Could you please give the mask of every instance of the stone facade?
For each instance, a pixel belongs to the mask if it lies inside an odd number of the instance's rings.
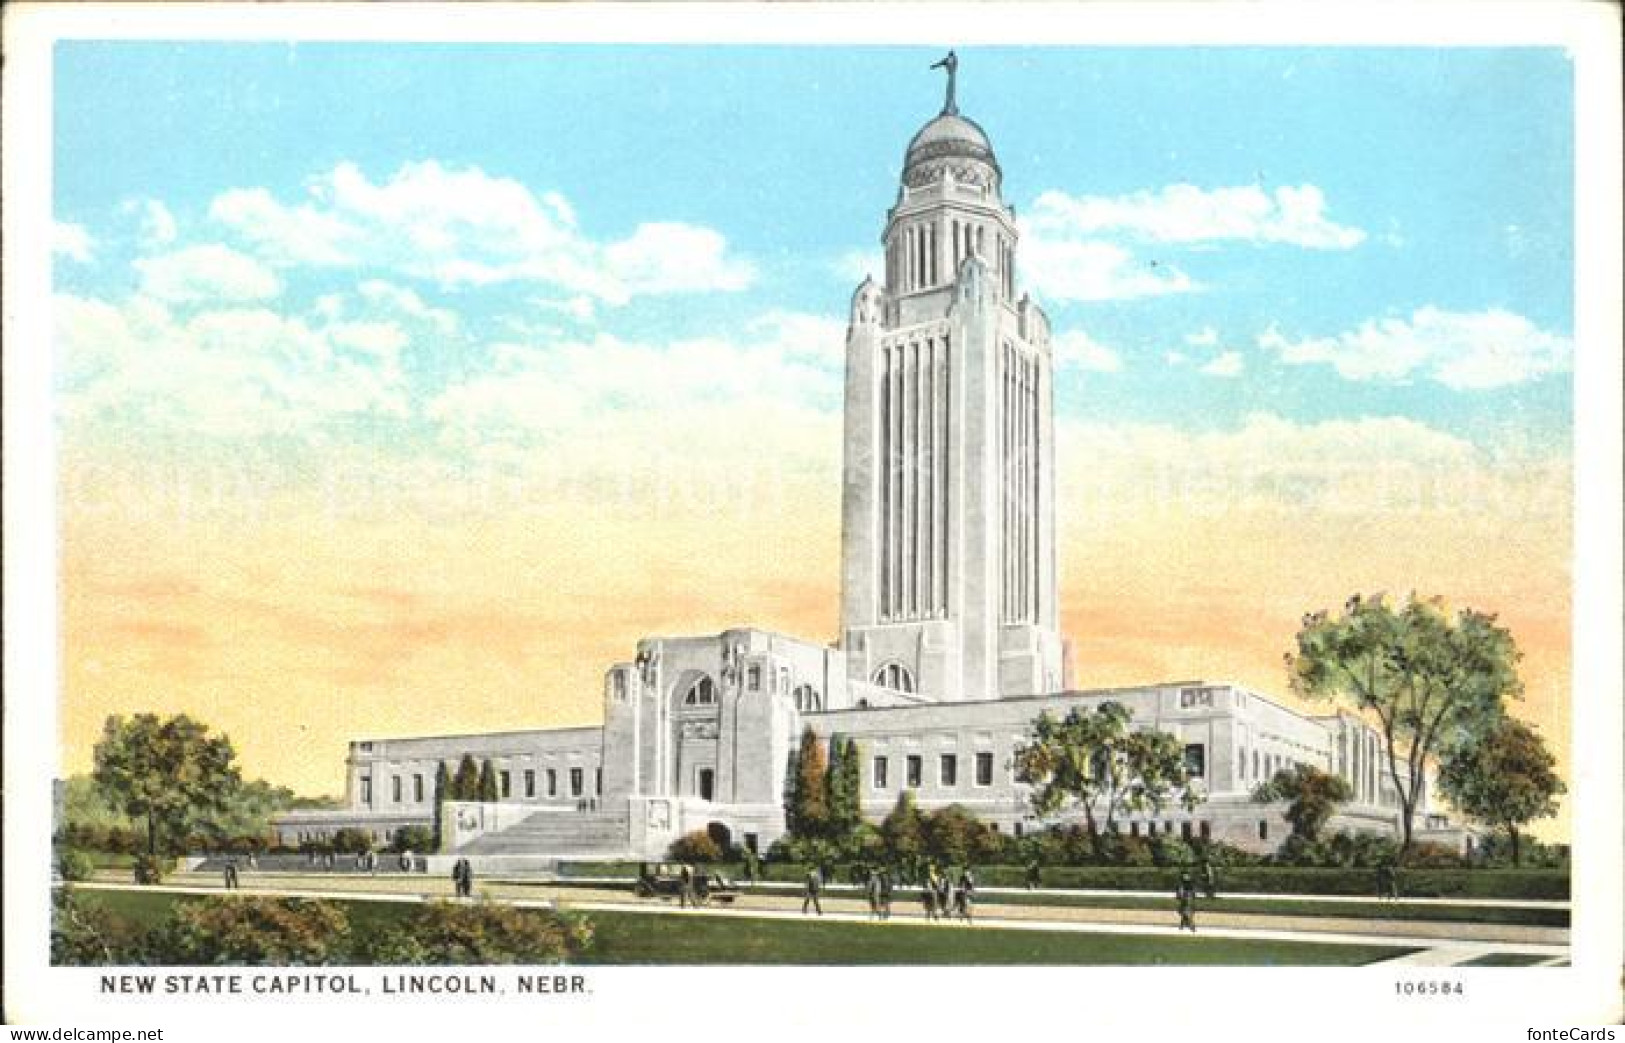
[[[910,787],[924,809],[959,804],[1012,833],[1037,829],[1011,756],[1039,714],[1116,700],[1132,710],[1133,725],[1176,735],[1208,798],[1199,808],[1127,819],[1127,832],[1207,837],[1255,850],[1272,850],[1288,832],[1280,806],[1260,806],[1248,794],[1278,768],[1303,763],[1342,775],[1357,793],[1331,827],[1394,832],[1398,805],[1379,771],[1380,739],[1365,722],[1346,714],[1308,718],[1246,688],[1201,682],[1094,691],[1074,691],[1058,621],[1052,362],[1048,319],[1016,282],[1018,228],[1001,195],[1002,173],[985,132],[957,111],[950,88],[948,104],[908,145],[897,201],[886,217],[884,284],[866,278],[853,295],[846,343],[841,630],[836,647],[749,627],[698,637],[647,638],[605,673],[603,726],[351,743],[345,810],[289,814],[277,822],[284,843],[354,826],[375,833],[432,820],[436,768],[468,756],[491,762],[499,777],[499,804],[456,807],[446,835],[459,852],[478,856],[659,855],[679,834],[722,822],[740,840],[763,849],[783,832],[782,802],[789,756],[803,728],[856,739],[864,762],[863,810],[878,821]],[[1424,809],[1419,827],[1448,826]]]

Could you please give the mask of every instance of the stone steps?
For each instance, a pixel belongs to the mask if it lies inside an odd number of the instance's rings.
[[[481,836],[460,848],[458,854],[475,856],[496,855],[563,855],[622,854],[628,849],[629,821],[627,815],[601,812],[575,813],[537,812],[501,832]]]

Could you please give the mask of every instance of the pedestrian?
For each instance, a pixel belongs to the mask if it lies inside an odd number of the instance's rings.
[[[823,880],[818,866],[809,866],[804,885],[804,899],[801,912],[804,916],[810,907],[820,916],[822,916],[820,897]]]
[[[881,890],[882,891],[880,870],[872,867],[868,872],[866,883],[866,896],[870,914],[872,919],[880,919],[882,910]]]
[[[686,863],[681,866],[679,877],[679,902],[680,908],[686,908],[697,904],[696,899],[694,874],[692,868]]]
[[[892,871],[888,868],[881,871],[880,886],[880,898],[881,920],[890,920],[893,886]]]
[[[939,911],[944,919],[948,916],[951,908],[952,894],[952,884],[946,869],[938,870],[934,865],[933,870],[937,895],[936,900]]]
[[[967,864],[963,869],[958,880],[955,893],[956,912],[967,922],[971,922],[975,883],[971,868]]]
[[[1208,858],[1204,858],[1200,866],[1204,893],[1206,897],[1211,900],[1216,898],[1216,871],[1212,863]]]
[[[258,871],[258,866],[256,852],[250,851],[247,857],[247,868],[251,871]]]
[[[1376,895],[1379,900],[1388,900],[1393,898],[1397,892],[1395,881],[1395,871],[1391,863],[1385,860],[1376,866]]]
[[[1026,871],[1025,883],[1026,889],[1030,891],[1038,888],[1041,882],[1041,869],[1039,860],[1035,857],[1029,861]]]
[[[1196,926],[1194,917],[1195,911],[1196,890],[1190,874],[1182,873],[1176,892],[1176,899],[1179,916],[1179,927],[1181,931],[1188,929],[1192,932],[1196,933]]]
[[[925,917],[929,921],[937,920],[936,899],[936,891],[931,881],[928,879],[922,883],[920,894]]]
[[[228,856],[225,860],[223,872],[224,878],[224,887],[228,890],[239,889],[238,868],[235,856]]]
[[[945,904],[941,899],[943,881],[939,880],[935,864],[927,865],[924,877],[922,897],[928,920],[936,920],[941,915],[946,915],[947,911]]]
[[[758,879],[758,857],[755,850],[747,847],[744,854],[746,882],[750,885],[756,884]]]
[[[1397,862],[1390,865],[1388,876],[1388,890],[1387,899],[1394,901],[1399,901],[1401,895],[1400,868]]]

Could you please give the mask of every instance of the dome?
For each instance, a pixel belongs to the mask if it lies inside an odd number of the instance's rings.
[[[966,158],[980,160],[996,166],[992,146],[985,132],[974,122],[955,113],[944,112],[928,122],[910,141],[906,154],[905,168],[928,160],[942,158]]]
[[[943,112],[923,126],[910,141],[905,155],[903,182],[911,188],[917,188],[940,180],[949,169],[956,181],[997,189],[1001,173],[990,142],[985,132],[973,121],[954,112]]]

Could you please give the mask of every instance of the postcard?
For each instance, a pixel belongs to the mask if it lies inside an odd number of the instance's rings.
[[[449,1032],[757,1034],[1193,1031],[1228,1039],[1300,1023],[1337,1037],[1482,1023],[1534,1038],[1611,1039],[1621,1016],[1619,14],[1598,4],[1370,9],[1336,5],[668,5],[17,5],[6,34],[6,1021],[78,1040]]]

